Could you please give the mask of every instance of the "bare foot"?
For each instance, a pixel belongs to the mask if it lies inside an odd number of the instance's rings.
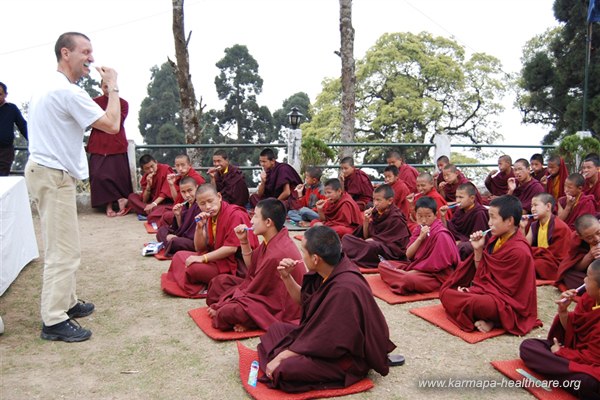
[[[126,208],[128,201],[128,200],[124,198],[121,198],[117,200],[120,212]]]
[[[236,332],[244,332],[249,331],[247,330],[249,329],[244,326],[239,324],[235,324],[237,325],[234,325],[233,330]]]
[[[210,318],[214,318],[217,314],[218,311],[209,307],[207,311]]]
[[[482,321],[484,320],[479,320],[474,323],[474,326],[480,331],[485,333],[489,332],[493,329],[494,325],[492,322]]]
[[[106,213],[107,217],[113,217],[117,216],[117,214],[112,208],[112,203],[108,203],[106,207]]]

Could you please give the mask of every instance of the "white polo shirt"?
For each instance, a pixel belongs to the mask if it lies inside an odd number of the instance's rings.
[[[90,97],[83,89],[69,81],[63,73],[56,71],[36,89],[29,106],[28,120],[30,160],[47,167],[66,171],[72,176],[78,179],[87,179],[89,175],[88,165],[83,143],[83,139],[86,128],[103,116],[105,112]]]

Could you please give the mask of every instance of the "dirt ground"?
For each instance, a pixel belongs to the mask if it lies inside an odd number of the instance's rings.
[[[56,399],[71,398],[104,399],[238,399],[249,398],[242,387],[237,366],[237,350],[234,342],[215,342],[204,335],[187,314],[188,310],[205,305],[205,301],[174,298],[163,294],[160,288],[160,274],[168,270],[169,262],[141,256],[142,244],[151,238],[134,215],[118,218],[106,218],[102,213],[88,212],[79,215],[83,262],[78,274],[78,293],[81,298],[95,303],[97,312],[79,322],[94,333],[89,341],[72,344],[44,341],[39,338],[41,324],[39,310],[42,265],[41,258],[29,264],[0,299],[0,311],[7,329],[0,339],[0,399]],[[426,390],[418,388],[418,380],[428,378],[460,378],[501,380],[502,376],[491,367],[489,361],[517,358],[519,344],[523,338],[506,335],[472,345],[450,335],[408,312],[411,308],[438,303],[437,300],[393,306],[377,300],[387,319],[393,340],[406,358],[405,366],[392,368],[386,378],[371,372],[376,388],[353,397],[357,399],[527,399],[534,398],[522,389],[500,389],[496,390],[466,389]],[[540,287],[538,291],[539,318],[544,322],[544,327],[533,331],[528,337],[545,338],[556,309],[551,302],[559,294],[553,287]],[[248,339],[244,344],[255,348],[259,339]],[[34,217],[40,251],[39,220]]]

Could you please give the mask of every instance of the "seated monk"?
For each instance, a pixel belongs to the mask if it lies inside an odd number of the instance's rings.
[[[217,191],[222,195],[223,200],[230,204],[237,205],[245,207],[249,199],[249,192],[245,177],[242,171],[236,166],[229,162],[227,153],[223,150],[216,150],[213,155],[213,167],[208,170],[212,185],[216,187]]]
[[[391,151],[386,156],[386,161],[388,165],[393,165],[397,167],[399,172],[398,176],[407,186],[411,192],[415,192],[417,189],[416,180],[419,173],[415,168],[405,163],[403,157],[396,151]]]
[[[393,165],[388,165],[384,170],[384,182],[392,188],[394,192],[394,203],[396,207],[400,209],[407,219],[409,217],[411,208],[411,204],[407,201],[406,197],[411,193],[407,185],[399,177],[399,172],[397,167]]]
[[[139,165],[141,166],[143,173],[140,183],[142,189],[142,193],[131,193],[128,197],[128,201],[127,205],[137,214],[147,215],[160,204],[171,204],[173,199],[164,194],[164,188],[167,184],[167,175],[173,173],[172,169],[169,165],[159,163],[149,154],[145,154],[139,158]]]
[[[197,189],[196,196],[196,201],[201,211],[196,217],[196,227],[194,239],[195,252],[185,251],[178,251],[173,258],[167,275],[167,279],[174,282],[191,297],[196,297],[204,292],[211,279],[220,274],[227,274],[245,277],[246,269],[242,259],[239,240],[234,232],[234,228],[242,224],[249,225],[250,221],[246,209],[239,206],[229,204],[223,201],[221,196],[211,184],[204,184]],[[258,240],[254,234],[249,234],[248,238],[250,245],[253,249],[258,247]]]
[[[515,177],[512,167],[512,158],[508,155],[503,155],[498,158],[498,170],[491,170],[485,180],[485,185],[490,193],[490,198],[493,199],[493,198],[507,194],[509,189],[508,184],[508,179]]]
[[[438,290],[445,280],[450,276],[460,260],[458,251],[453,238],[451,234],[436,216],[437,206],[435,201],[429,197],[425,196],[418,199],[416,203],[417,226],[413,231],[407,248],[406,255],[409,261],[405,262],[395,262],[383,261],[378,265],[381,278],[391,289],[394,293],[402,295],[413,293],[428,293]]]
[[[413,205],[415,200],[419,198],[419,196],[426,196],[434,199],[437,205],[437,217],[441,219],[441,215],[439,211],[441,207],[447,205],[446,201],[437,191],[434,186],[434,182],[433,178],[428,172],[419,174],[417,178],[417,193],[412,193],[407,196],[407,200],[411,205],[411,213],[409,217],[409,229],[413,230],[415,226],[414,222],[417,222]],[[452,217],[452,211],[448,209],[447,214],[448,219]]]
[[[290,258],[283,259],[278,268],[282,279],[291,297],[302,306],[302,316],[299,325],[275,322],[261,338],[258,346],[259,366],[266,376],[262,378],[270,387],[289,392],[303,392],[318,389],[342,388],[353,384],[366,377],[371,368],[385,376],[389,371],[387,356],[396,346],[389,340],[389,330],[384,316],[379,308],[365,279],[352,262],[342,254],[339,237],[330,227],[318,226],[307,230],[301,243],[302,257],[309,271],[304,277],[301,287],[293,278],[291,272],[297,265],[297,261]]]
[[[466,183],[471,183],[454,164],[449,164],[444,167],[443,173],[443,177],[444,181],[438,185],[438,191],[444,198],[448,203],[452,203],[456,201],[456,191],[459,186]],[[478,191],[476,195],[478,203],[483,203]]]
[[[589,265],[596,259],[600,259],[600,223],[595,215],[587,214],[578,218],[575,222],[575,226],[577,235],[573,235],[570,241],[569,255],[560,264],[558,270],[558,278],[556,282],[556,286],[564,285],[570,289],[579,287],[583,282]]]
[[[589,156],[584,159],[581,168],[582,174],[585,178],[584,193],[586,195],[591,195],[594,197],[596,208],[596,212],[600,212],[600,159],[594,156]]]
[[[522,205],[524,214],[531,214],[531,200],[536,195],[545,192],[541,183],[531,177],[530,172],[530,166],[528,161],[523,158],[516,160],[513,168],[514,170],[515,178],[508,178],[508,185],[509,187],[508,194],[516,196],[520,201]]]
[[[210,281],[207,297],[208,312],[212,319],[212,326],[222,331],[233,330],[240,332],[252,329],[268,329],[275,321],[288,322],[297,322],[300,318],[300,306],[289,296],[277,270],[280,261],[287,256],[301,263],[291,272],[295,281],[301,281],[306,270],[301,260],[300,252],[289,236],[289,232],[284,226],[286,215],[286,208],[280,200],[270,198],[261,201],[257,204],[252,221],[253,234],[263,236],[264,240],[253,252],[248,239],[247,226],[242,224],[234,229],[240,243],[244,262],[249,270],[245,278],[229,275],[218,275]]]
[[[535,264],[536,275],[539,279],[554,280],[558,278],[558,267],[563,260],[568,257],[572,233],[569,227],[561,220],[552,214],[555,204],[554,197],[548,193],[542,193],[537,195],[533,198],[531,207],[534,220],[529,227],[528,233],[526,233],[529,223],[529,219],[524,216],[520,224],[522,233],[526,235],[527,240],[531,246]]]
[[[351,233],[359,226],[363,224],[363,215],[360,211],[357,204],[352,199],[349,194],[342,191],[342,187],[340,181],[334,178],[325,182],[324,188],[326,199],[317,201],[316,205],[319,219],[311,221],[311,226],[322,225],[328,226],[338,233],[340,238],[347,234]]]
[[[353,233],[345,235],[342,239],[342,248],[350,260],[362,267],[377,268],[380,256],[390,260],[404,260],[410,235],[404,214],[394,205],[394,192],[389,185],[385,184],[375,188],[373,201],[374,206],[364,212],[363,225],[358,227]]]
[[[204,178],[193,168],[189,157],[185,154],[180,154],[175,157],[175,173],[167,174],[167,179],[168,187],[165,185],[160,195],[162,197],[174,199],[174,203],[178,204],[184,201],[183,197],[179,189],[179,184],[183,178],[189,177],[195,180],[198,186],[205,183]],[[158,220],[158,226],[170,225],[173,221],[174,216],[172,211],[173,205],[169,205],[164,207],[155,207],[148,216],[148,221],[154,221]]]
[[[562,157],[555,155],[550,157],[547,164],[548,176],[540,181],[544,187],[545,191],[551,194],[556,199],[558,199],[565,196],[564,185],[568,175],[568,170]]]
[[[436,188],[439,192],[439,186],[444,180],[443,171],[445,166],[449,164],[450,164],[450,160],[448,156],[444,155],[441,155],[436,161],[436,163],[437,169],[433,175],[433,177],[435,181]]]
[[[174,217],[171,225],[166,225],[159,227],[156,237],[159,242],[163,242],[165,247],[165,256],[171,257],[180,250],[195,251],[194,241],[193,241],[196,228],[195,216],[202,212],[195,201],[196,191],[198,186],[196,181],[192,176],[187,176],[180,180],[179,184],[179,188],[183,201],[174,205],[172,210]]]
[[[562,388],[572,393],[580,399],[600,399],[600,261],[596,260],[589,267],[585,281],[585,292],[577,303],[573,312],[569,312],[568,308],[572,301],[576,291],[572,289],[563,292],[560,299],[556,301],[558,312],[551,327],[546,340],[538,339],[527,339],[522,342],[520,348],[520,357],[528,367],[539,374],[543,374],[546,379],[558,380]]]
[[[523,206],[516,197],[508,195],[491,200],[489,211],[491,235],[487,240],[483,232],[479,231],[472,234],[471,238],[474,251],[472,255],[460,264],[453,275],[445,282],[440,291],[440,300],[445,309],[447,317],[461,329],[468,332],[476,330],[488,332],[495,327],[502,328],[513,335],[524,335],[542,323],[537,318],[537,304],[534,262],[529,244],[519,229]]]
[[[373,197],[373,186],[368,176],[362,171],[354,167],[354,161],[352,157],[346,157],[341,160],[340,167],[341,170],[340,179],[343,183],[345,192],[349,194],[359,207],[362,212],[371,205]]]
[[[250,202],[253,207],[261,200],[267,198],[276,198],[282,201],[287,205],[288,200],[292,194],[293,188],[302,183],[302,179],[293,167],[286,163],[281,163],[277,162],[273,150],[267,148],[262,150],[259,156],[259,162],[263,170],[261,173],[261,180],[256,193],[250,196]]]
[[[531,156],[530,161],[531,177],[537,180],[540,181],[547,175],[547,168],[544,167],[544,160],[542,154],[536,153]]]
[[[562,220],[569,226],[571,230],[575,230],[575,222],[578,217],[585,214],[596,214],[596,204],[592,195],[585,195],[583,191],[585,183],[585,178],[580,173],[574,173],[568,176],[564,184],[564,188],[565,196],[558,199],[558,210],[557,214],[558,218]]]
[[[443,206],[440,208],[441,220],[453,236],[458,248],[461,260],[465,259],[474,251],[470,241],[470,236],[473,232],[486,230],[488,227],[488,222],[489,218],[487,208],[479,203],[477,199],[478,192],[475,186],[470,182],[458,186],[456,193],[456,201],[458,205],[455,209],[451,219],[447,219],[448,206]]]
[[[296,223],[305,222],[309,223],[318,218],[318,214],[316,210],[316,203],[318,200],[325,199],[323,183],[321,183],[322,171],[319,167],[308,167],[305,172],[305,183],[299,185],[295,188],[296,194],[296,200],[290,203],[290,209],[288,212],[288,216],[290,220]]]

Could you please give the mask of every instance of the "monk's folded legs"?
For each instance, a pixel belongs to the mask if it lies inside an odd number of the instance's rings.
[[[478,294],[466,292],[461,292],[454,289],[450,289],[443,292],[440,296],[440,300],[446,311],[447,317],[463,330],[469,332],[476,330],[475,322],[480,321],[490,322],[497,326],[500,326],[499,316],[496,304],[493,297],[487,294]]]
[[[586,276],[586,271],[578,271],[571,269],[563,275],[562,279],[567,288],[570,289],[576,288],[582,285]]]
[[[241,305],[231,302],[219,307],[218,311],[212,320],[213,327],[222,331],[230,331],[237,327],[242,327],[246,330],[254,329],[258,328],[250,316],[246,312]]]
[[[439,290],[443,281],[447,278],[447,274],[444,270],[439,272],[440,276],[435,276],[437,274],[418,271],[406,271],[399,269],[394,270],[390,268],[379,267],[380,276],[385,283],[389,286],[393,293],[401,295],[406,295],[414,293],[428,293]]]

